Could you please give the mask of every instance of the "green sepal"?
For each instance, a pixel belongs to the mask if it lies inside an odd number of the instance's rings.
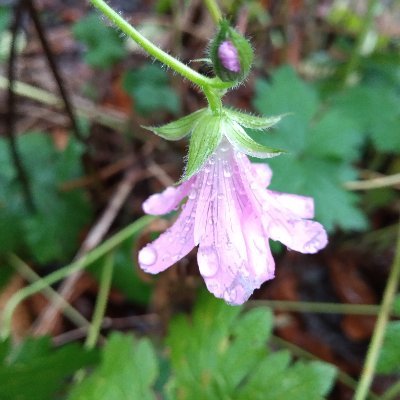
[[[204,108],[192,113],[177,120],[162,126],[158,127],[142,127],[151,131],[157,135],[167,140],[176,141],[181,139],[190,134],[195,127],[199,120],[202,116],[208,109]]]
[[[187,180],[199,171],[208,159],[215,151],[221,141],[223,134],[221,127],[221,116],[219,115],[207,114],[209,115],[203,115],[193,130],[190,141],[187,161],[184,174],[181,181]]]
[[[255,116],[232,109],[225,109],[225,114],[231,119],[235,121],[242,126],[246,128],[257,130],[264,130],[268,129],[278,123],[285,115],[281,115],[269,117],[265,117]]]
[[[210,58],[211,58],[215,74],[223,81],[228,82],[241,82],[246,78],[250,71],[254,56],[253,50],[249,41],[233,28],[230,26],[228,21],[222,20],[220,23],[220,28],[217,34],[210,44]],[[224,67],[218,56],[218,52],[219,46],[225,41],[230,41],[237,50],[240,64],[240,72],[235,72],[231,71]]]
[[[260,158],[269,158],[277,156],[286,152],[283,150],[268,147],[261,144],[253,140],[237,122],[231,119],[224,119],[223,130],[224,135],[225,135],[234,148],[241,152],[253,157]]]

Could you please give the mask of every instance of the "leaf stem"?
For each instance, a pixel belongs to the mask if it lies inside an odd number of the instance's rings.
[[[114,264],[114,257],[112,252],[106,256],[103,267],[101,275],[99,292],[97,298],[93,316],[92,322],[90,326],[88,335],[85,343],[85,347],[90,350],[90,349],[94,348],[98,339],[104,316],[106,308],[109,293],[111,286]]]
[[[9,300],[5,306],[2,315],[0,333],[0,338],[6,339],[10,334],[12,317],[15,310],[21,302],[30,296],[40,291],[71,274],[77,271],[82,270],[102,257],[126,240],[141,230],[152,221],[156,217],[150,216],[143,216],[114,235],[97,247],[79,259],[60,269],[50,274],[46,277],[16,292]]]
[[[353,400],[362,400],[366,399],[368,391],[373,379],[379,355],[383,342],[387,324],[392,306],[396,293],[400,277],[400,221],[399,224],[399,229],[394,260],[384,293],[381,308],[370,344],[357,389]]]
[[[222,19],[222,14],[220,9],[216,1],[217,0],[204,0],[205,5],[207,8],[215,24],[218,25],[220,20]]]
[[[142,35],[132,26],[102,0],[90,0],[91,4],[97,8],[118,27],[122,31],[134,40],[138,44],[149,54],[161,62],[180,74],[184,77],[202,88],[206,87],[215,88],[227,88],[233,85],[222,81],[218,78],[209,78],[199,73],[158,47]]]
[[[62,311],[66,317],[78,327],[84,328],[86,329],[90,324],[88,320],[65,300],[58,292],[53,289],[49,286],[46,286],[43,290],[43,294],[51,301],[59,301],[62,305]],[[42,279],[36,272],[32,270],[28,264],[27,264],[15,254],[9,254],[8,261],[13,268],[25,279],[32,283],[40,281]]]

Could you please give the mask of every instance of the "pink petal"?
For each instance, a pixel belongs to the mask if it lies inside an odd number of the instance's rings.
[[[151,195],[142,205],[143,209],[146,214],[157,215],[161,215],[166,214],[170,212],[178,207],[183,198],[187,196],[190,190],[193,183],[193,179],[184,182],[180,185],[175,187],[171,186],[166,188],[162,193],[156,194]]]
[[[304,253],[315,253],[323,248],[328,244],[327,235],[322,225],[314,221],[297,219],[297,218],[292,219],[288,216],[283,215],[280,211],[275,210],[270,213],[271,217],[264,220],[265,225],[267,225],[266,229],[269,233],[271,239],[280,241],[290,249]]]
[[[140,250],[138,258],[140,267],[146,272],[154,274],[158,273],[166,269],[182,258],[192,250],[195,245],[193,238],[194,212],[193,212],[195,203],[189,199],[183,207],[183,210],[174,224],[154,241]]]
[[[268,187],[271,181],[272,177],[272,171],[270,167],[266,164],[260,163],[256,163],[252,164],[249,162],[254,173],[255,177],[255,179],[259,182],[260,186],[264,187],[264,188]]]
[[[275,206],[280,208],[285,209],[290,213],[295,215],[301,218],[312,219],[314,216],[314,200],[310,197],[291,194],[282,193],[268,190],[267,194],[271,201],[275,202]]]

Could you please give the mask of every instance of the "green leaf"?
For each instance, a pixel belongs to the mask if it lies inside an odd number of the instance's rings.
[[[262,158],[269,158],[277,156],[283,153],[284,151],[265,146],[259,143],[252,139],[237,122],[224,118],[222,128],[224,134],[232,145],[234,147],[241,152],[253,157]]]
[[[185,169],[183,180],[187,180],[200,170],[209,157],[213,154],[221,141],[223,134],[221,127],[221,116],[205,113],[198,121],[198,122],[194,128],[190,140],[188,157]]]
[[[237,110],[231,109],[224,109],[225,113],[228,117],[232,119],[242,126],[246,128],[258,130],[264,130],[268,129],[278,123],[283,117],[282,115],[278,116],[268,117],[263,117],[251,115]]]
[[[363,85],[347,89],[336,95],[333,99],[335,107],[339,109],[344,115],[358,123],[364,134],[369,136],[378,150],[386,152],[400,152],[400,111],[398,106],[399,100],[394,91],[391,87],[382,85],[372,86]]]
[[[377,366],[377,373],[385,374],[400,373],[400,321],[394,321],[389,323],[386,329],[384,341],[380,354]]]
[[[267,136],[255,131],[248,132],[257,142],[277,148],[284,148],[289,153],[267,161],[274,173],[270,188],[275,190],[314,197],[315,202],[316,217],[330,232],[337,227],[346,230],[362,230],[367,228],[367,221],[362,211],[358,208],[359,196],[344,189],[344,182],[357,179],[357,174],[351,163],[358,160],[363,142],[363,134],[358,122],[342,109],[321,103],[317,92],[312,85],[301,80],[291,68],[283,67],[274,72],[271,83],[261,79],[256,82],[256,93],[254,104],[258,112],[272,114],[291,113],[277,125],[273,134]]]
[[[148,339],[135,340],[132,336],[125,335],[118,333],[113,333],[102,351],[102,358],[100,366],[88,377],[71,389],[68,400],[134,400],[141,399],[145,400],[156,399],[155,395],[152,389],[158,374],[157,360],[153,347]]]
[[[181,107],[180,100],[176,93],[170,85],[169,81],[169,77],[166,71],[162,69],[160,65],[156,64],[148,64],[138,69],[128,70],[123,76],[123,88],[134,100],[134,106],[136,111],[146,116],[157,111],[167,111],[173,114],[179,114]]]
[[[172,376],[167,386],[168,399],[173,400],[218,400],[222,399],[243,400],[275,400],[279,399],[308,400],[318,400],[328,393],[333,385],[336,371],[334,367],[321,362],[300,362],[290,365],[291,360],[288,352],[269,353],[268,344],[273,324],[271,311],[262,307],[241,313],[242,308],[228,306],[223,302],[208,295],[200,298],[191,319],[183,316],[176,317],[172,322],[167,340],[170,350],[172,366]]]
[[[93,365],[97,360],[97,356],[96,352],[83,350],[81,346],[75,344],[67,345],[55,350],[51,345],[50,338],[44,337],[39,338],[28,339],[19,346],[15,348],[1,344],[3,355],[0,367],[0,376],[1,398],[5,400],[52,400],[66,389],[67,378],[71,377],[73,373],[86,366]],[[5,351],[8,351],[8,355],[4,357]]]
[[[0,139],[0,161],[2,165],[0,172],[0,240],[0,253],[10,251],[17,251],[23,247],[28,249],[36,260],[44,263],[57,260],[64,261],[69,258],[76,249],[81,229],[90,221],[91,213],[88,200],[83,190],[64,191],[60,190],[60,186],[63,182],[80,177],[83,173],[81,158],[83,151],[81,144],[71,137],[67,148],[62,151],[56,150],[48,134],[36,132],[30,132],[18,137],[17,143],[30,185],[36,210],[34,214],[29,213],[26,208],[21,185],[18,181],[16,172],[9,156],[8,144],[5,139]]]
[[[98,14],[92,13],[80,20],[73,26],[72,30],[75,38],[84,43],[87,47],[87,51],[84,57],[85,62],[94,67],[106,69],[122,59],[127,53],[123,41],[115,28],[107,27],[100,18]]]
[[[206,111],[206,109],[201,109],[197,111],[188,115],[177,120],[162,126],[158,127],[143,127],[145,128],[152,131],[152,132],[165,139],[173,141],[179,140],[191,133],[199,119]]]

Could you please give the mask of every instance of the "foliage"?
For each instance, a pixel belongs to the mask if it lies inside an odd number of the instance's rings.
[[[335,368],[321,362],[300,362],[290,365],[290,355],[287,351],[271,352],[266,346],[271,334],[273,320],[269,309],[258,308],[241,314],[241,307],[231,307],[219,300],[204,295],[199,301],[190,320],[183,316],[177,317],[171,324],[167,342],[170,348],[173,376],[168,385],[168,398],[180,400],[187,399],[219,399],[226,398],[242,400],[249,399],[271,399],[290,398],[294,400],[304,400],[320,399],[330,391],[335,375]]]
[[[73,28],[73,33],[77,40],[78,40],[85,44],[86,50],[84,57],[85,62],[94,67],[101,68],[108,68],[125,57],[126,53],[126,50],[124,46],[124,42],[117,32],[114,28],[108,27],[104,24],[99,15],[92,13],[77,22]]]
[[[28,250],[30,255],[40,262],[45,263],[52,261],[64,261],[69,258],[77,248],[78,238],[81,229],[89,222],[91,214],[90,207],[84,192],[80,190],[63,191],[60,186],[64,182],[80,176],[82,172],[81,157],[84,150],[81,144],[71,137],[65,150],[57,150],[48,135],[38,132],[30,132],[18,137],[17,144],[33,195],[33,201],[36,209],[33,214],[27,209],[21,185],[15,168],[10,157],[9,146],[5,139],[0,139],[0,160],[2,167],[0,171],[0,222],[0,253],[23,249]]]
[[[176,115],[180,112],[181,107],[180,100],[175,91],[170,87],[168,74],[157,64],[148,64],[138,69],[126,71],[123,78],[123,86],[125,90],[134,100],[135,109],[142,115],[148,115],[153,112],[158,111],[167,111]]]
[[[130,400],[141,399],[145,400],[156,399],[152,387],[157,376],[157,360],[153,347],[148,339],[134,340],[132,336],[115,333],[111,335],[102,351],[101,362],[92,374],[74,387],[67,400]]]
[[[312,196],[315,200],[317,217],[327,229],[332,230],[335,226],[349,230],[365,229],[367,225],[365,216],[357,205],[359,200],[356,195],[345,190],[342,184],[348,180],[354,180],[358,175],[352,164],[360,156],[360,148],[363,142],[363,134],[358,124],[339,107],[327,107],[321,103],[317,90],[310,84],[304,82],[288,67],[282,67],[274,72],[270,82],[260,78],[256,83],[254,105],[258,112],[270,115],[275,114],[289,113],[277,126],[273,133],[262,135],[253,131],[253,135],[259,141],[269,146],[285,149],[289,153],[268,161],[274,171],[271,188],[276,190]]]
[[[400,321],[389,322],[385,334],[384,342],[381,350],[377,368],[378,373],[387,374],[400,373]]]
[[[70,378],[74,372],[84,367],[95,364],[97,360],[97,351],[84,351],[79,344],[66,345],[58,349],[53,348],[49,337],[41,337],[36,339],[30,337],[16,347],[12,347],[10,341],[4,341],[0,343],[0,375],[1,397],[4,400],[52,400],[65,391],[67,387],[67,378]]]

